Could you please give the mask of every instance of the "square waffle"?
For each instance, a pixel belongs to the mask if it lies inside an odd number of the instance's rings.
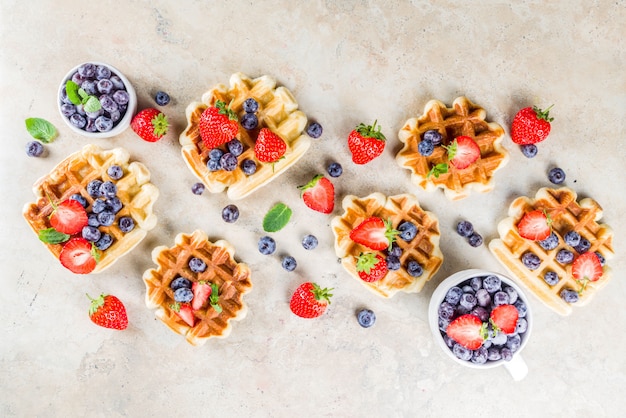
[[[341,216],[337,216],[330,222],[335,238],[335,251],[345,269],[355,278],[376,294],[383,297],[391,297],[397,292],[415,293],[420,292],[424,285],[439,269],[443,261],[443,255],[439,246],[440,233],[438,226],[438,220],[433,213],[422,210],[416,198],[409,194],[403,194],[387,197],[377,192],[361,198],[351,195],[346,196],[343,200],[342,205],[344,212]],[[402,267],[398,270],[388,271],[385,277],[375,282],[366,282],[361,280],[356,269],[356,261],[361,252],[372,252],[372,250],[351,240],[349,233],[363,221],[372,216],[379,217],[384,220],[390,220],[394,229],[403,221],[409,221],[416,225],[418,230],[417,234],[413,240],[406,242],[399,238],[395,241],[403,250],[400,259]],[[416,261],[423,267],[423,274],[419,277],[414,277],[408,274],[405,268],[406,261],[412,259]],[[379,253],[384,257],[384,251]]]
[[[98,227],[102,233],[109,233],[113,238],[112,246],[100,252],[100,259],[92,273],[102,272],[119,258],[134,248],[156,224],[157,218],[153,211],[153,205],[160,194],[158,188],[150,182],[150,173],[144,165],[136,161],[130,162],[130,153],[122,148],[106,150],[90,143],[80,151],[70,155],[62,161],[47,175],[39,179],[32,188],[37,201],[24,205],[23,216],[35,233],[50,227],[49,217],[53,210],[52,203],[58,203],[68,199],[72,194],[79,193],[86,199],[90,208],[94,200],[87,192],[86,188],[89,182],[96,179],[103,181],[111,180],[106,171],[112,165],[120,165],[124,174],[122,178],[114,181],[118,190],[117,194],[124,207],[116,215],[116,219],[122,216],[131,216],[136,225],[129,233],[122,233],[115,221],[112,225]],[[63,244],[45,244],[50,251],[58,260]]]
[[[472,190],[483,193],[492,190],[494,186],[493,176],[496,171],[508,162],[509,154],[501,145],[504,135],[504,129],[496,123],[486,121],[486,111],[481,107],[471,102],[465,97],[457,97],[450,108],[440,101],[432,100],[427,103],[422,116],[409,119],[399,132],[399,139],[404,145],[396,156],[397,164],[411,171],[411,182],[429,192],[441,187],[450,200],[457,200],[467,197]],[[429,130],[437,130],[442,136],[442,145],[449,146],[457,136],[468,136],[475,140],[480,148],[481,157],[468,167],[460,170],[448,163],[448,172],[437,176],[428,174],[434,166],[441,163],[447,163],[447,151],[441,146],[436,146],[431,156],[425,157],[417,151],[423,133]]]
[[[201,102],[193,102],[186,108],[187,126],[179,139],[184,160],[195,176],[205,184],[210,192],[217,193],[227,190],[228,197],[234,200],[242,198],[271,181],[285,171],[304,155],[310,146],[311,139],[303,133],[307,122],[307,116],[298,109],[298,104],[290,91],[283,86],[278,86],[273,78],[267,76],[251,79],[240,73],[231,75],[229,88],[219,83],[203,95]],[[249,131],[240,126],[237,136],[244,146],[244,153],[237,158],[240,162],[246,159],[252,159],[257,165],[256,173],[247,176],[239,165],[232,171],[219,170],[211,172],[206,166],[210,150],[205,147],[199,133],[198,123],[202,114],[207,107],[214,105],[217,100],[224,101],[240,118],[244,114],[243,103],[247,98],[254,98],[260,106],[256,113],[259,123],[256,129]],[[259,162],[255,157],[254,147],[259,130],[265,126],[282,138],[288,146],[283,158],[274,163]]]
[[[614,255],[612,244],[613,232],[609,226],[598,223],[602,216],[602,207],[589,197],[577,202],[577,194],[571,189],[564,187],[559,189],[543,188],[539,189],[534,198],[522,196],[514,200],[509,207],[508,217],[499,222],[498,227],[499,238],[492,240],[489,244],[489,248],[502,265],[541,301],[547,306],[561,315],[570,315],[574,306],[582,306],[589,302],[595,293],[607,284],[611,277],[611,269],[605,264],[602,277],[597,281],[588,283],[580,294],[578,302],[571,304],[564,301],[559,295],[561,289],[581,290],[581,285],[571,275],[572,264],[560,264],[554,259],[560,249],[567,249],[577,256],[577,252],[565,243],[563,237],[569,230],[574,230],[592,243],[589,251],[600,253],[606,261]],[[516,226],[524,214],[535,209],[544,211],[551,220],[552,231],[558,236],[559,243],[556,248],[546,251],[537,242],[520,237]],[[537,270],[529,270],[521,261],[522,255],[529,251],[540,257],[541,263]],[[552,271],[558,274],[560,280],[552,287],[542,279],[547,271]]]
[[[229,336],[231,329],[230,320],[242,320],[248,311],[242,296],[251,290],[250,271],[248,265],[234,261],[234,249],[228,242],[221,240],[211,243],[204,231],[196,230],[191,235],[177,234],[174,247],[159,246],[152,251],[152,258],[158,268],[147,270],[142,277],[146,287],[145,303],[149,309],[156,309],[155,315],[173,331],[184,336],[189,343],[195,346],[202,345],[211,337],[223,338]],[[192,328],[180,318],[172,306],[175,302],[170,283],[179,276],[187,279],[193,283],[200,280],[219,285],[219,305],[223,310],[218,313],[210,304],[206,303],[202,308],[194,311],[195,323]],[[194,273],[187,264],[192,257],[198,258],[206,263],[207,269],[200,273]]]

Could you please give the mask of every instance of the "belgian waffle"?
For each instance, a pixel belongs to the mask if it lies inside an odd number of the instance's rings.
[[[130,153],[122,148],[105,150],[95,145],[85,145],[82,150],[70,155],[62,161],[47,175],[39,179],[32,187],[37,201],[25,205],[23,212],[24,217],[35,233],[50,227],[48,218],[53,210],[52,203],[58,203],[67,199],[75,193],[81,194],[91,206],[94,200],[87,192],[86,185],[94,179],[105,181],[111,180],[106,171],[112,165],[119,165],[124,173],[122,178],[114,181],[118,190],[117,195],[124,206],[116,215],[116,219],[122,216],[131,216],[135,223],[134,230],[124,234],[115,222],[109,226],[99,226],[100,232],[110,234],[113,238],[113,244],[102,252],[93,273],[101,272],[137,245],[156,224],[157,218],[153,211],[153,205],[159,195],[159,189],[150,182],[150,173],[144,165],[136,161],[130,162]],[[63,244],[46,244],[46,248],[58,259]]]
[[[376,294],[383,297],[391,297],[399,291],[414,293],[420,292],[424,285],[439,269],[443,261],[443,255],[439,246],[440,235],[437,218],[433,213],[423,210],[414,196],[409,194],[402,194],[388,197],[377,192],[361,198],[351,195],[346,196],[343,200],[342,205],[344,212],[341,216],[336,216],[331,223],[332,229],[335,236],[335,251],[348,273]],[[413,222],[417,227],[418,233],[410,243],[398,238],[396,242],[403,250],[400,259],[402,268],[394,271],[390,270],[383,279],[372,283],[361,280],[356,270],[356,261],[361,252],[371,252],[372,250],[351,240],[350,232],[364,220],[373,216],[379,217],[385,220],[389,220],[395,229],[403,220]],[[408,259],[415,259],[423,268],[423,274],[419,277],[413,277],[407,273],[405,266]],[[383,251],[379,253],[384,256]]]
[[[509,207],[508,217],[499,222],[498,227],[499,238],[492,240],[489,244],[489,248],[502,265],[539,299],[547,306],[561,315],[569,315],[572,311],[572,306],[582,306],[589,302],[595,293],[607,284],[611,277],[611,268],[605,264],[602,277],[597,281],[588,283],[580,294],[578,302],[571,304],[564,301],[559,295],[562,289],[581,290],[581,285],[572,276],[571,271],[572,263],[563,265],[554,260],[558,251],[565,248],[577,254],[576,250],[565,244],[563,237],[569,230],[574,230],[591,242],[590,251],[599,253],[607,260],[613,257],[612,239],[614,234],[609,226],[598,223],[602,216],[602,207],[589,197],[577,202],[577,194],[571,189],[564,187],[559,189],[543,188],[539,189],[534,198],[522,196],[514,200]],[[552,221],[552,229],[559,239],[559,245],[554,249],[546,251],[536,242],[522,238],[518,232],[517,225],[524,214],[535,209],[544,210]],[[537,270],[529,270],[521,261],[522,255],[528,251],[535,254],[542,260]],[[560,279],[553,287],[549,285],[542,279],[547,271],[556,272]]]
[[[147,270],[143,275],[146,291],[145,304],[151,309],[157,308],[155,315],[171,329],[184,336],[189,343],[196,346],[204,344],[211,337],[227,337],[231,330],[230,320],[242,320],[246,315],[247,309],[242,296],[251,289],[250,272],[248,265],[234,261],[234,248],[227,242],[221,239],[212,244],[204,232],[197,230],[190,235],[177,234],[174,247],[159,246],[152,251],[152,258],[158,268]],[[192,328],[184,322],[172,308],[174,302],[174,294],[170,286],[171,281],[180,276],[194,282],[201,280],[219,285],[219,306],[223,309],[219,313],[209,304],[194,312],[195,323]],[[194,273],[187,264],[192,257],[198,258],[206,263],[207,269],[201,273]]]
[[[303,133],[307,122],[307,116],[298,109],[298,104],[290,91],[283,86],[278,86],[273,78],[266,76],[252,79],[241,73],[231,75],[229,87],[219,83],[203,95],[201,102],[193,102],[186,108],[187,126],[179,139],[184,160],[195,176],[205,184],[210,192],[217,193],[227,190],[228,197],[234,200],[242,198],[271,181],[285,171],[304,155],[310,146],[311,139]],[[207,107],[214,105],[217,100],[223,101],[240,117],[244,114],[243,103],[247,98],[254,98],[260,106],[256,113],[259,123],[256,129],[249,131],[240,126],[237,138],[244,144],[244,151],[238,160],[251,159],[257,164],[257,171],[248,177],[239,166],[233,171],[210,171],[206,166],[209,150],[204,146],[198,130],[198,123],[202,114]],[[283,158],[274,163],[262,163],[255,158],[254,147],[259,130],[265,126],[282,138],[288,146]]]
[[[438,100],[432,100],[427,103],[422,116],[409,119],[399,132],[399,139],[404,145],[396,156],[397,164],[411,171],[411,182],[429,192],[441,187],[449,199],[456,200],[468,197],[472,190],[483,193],[492,190],[494,186],[493,176],[496,171],[508,162],[509,154],[501,145],[504,135],[504,129],[496,123],[486,121],[486,111],[481,107],[471,102],[465,97],[457,97],[450,108]],[[428,174],[435,165],[447,162],[447,152],[442,146],[436,146],[431,156],[424,157],[417,151],[423,133],[429,130],[437,130],[442,136],[442,145],[448,146],[457,136],[468,136],[475,140],[480,148],[481,157],[467,168],[459,170],[449,163],[448,172],[437,176]]]

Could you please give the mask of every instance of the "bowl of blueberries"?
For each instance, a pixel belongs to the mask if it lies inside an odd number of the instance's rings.
[[[523,290],[515,284],[513,280],[499,273],[478,269],[468,269],[453,274],[441,282],[432,295],[429,306],[429,323],[434,339],[447,356],[459,364],[468,367],[482,369],[504,366],[515,380],[522,380],[529,370],[520,353],[527,344],[532,328],[532,314]]]
[[[75,132],[84,136],[96,138],[109,138],[119,134],[129,127],[132,118],[137,108],[137,101],[136,92],[127,78],[117,69],[111,65],[98,62],[87,62],[78,65],[70,70],[63,79],[58,89],[58,107],[64,121]]]

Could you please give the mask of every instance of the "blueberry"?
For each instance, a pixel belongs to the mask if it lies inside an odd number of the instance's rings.
[[[117,75],[111,75],[109,78],[109,79],[113,84],[115,89],[119,90],[124,89],[125,89],[125,86],[123,82],[119,76]]]
[[[528,158],[532,158],[536,156],[538,150],[536,145],[532,144],[528,144],[524,145],[521,145],[520,148],[524,156]]]
[[[248,98],[243,102],[243,106],[244,112],[249,113],[256,113],[259,107],[258,102],[253,98]]]
[[[560,168],[557,167],[552,169],[548,172],[548,178],[551,183],[556,184],[560,184],[564,182],[566,176],[564,171]]]
[[[258,127],[258,120],[257,116],[253,113],[246,113],[241,117],[240,122],[241,126],[245,129],[248,130],[252,130]]]
[[[193,184],[191,189],[193,194],[197,195],[201,195],[204,192],[205,188],[204,184],[200,182],[198,182]]]
[[[422,139],[430,141],[434,145],[439,145],[442,141],[442,135],[436,130],[428,130],[423,133]]]
[[[233,223],[236,222],[239,216],[239,210],[237,206],[233,204],[228,204],[230,205],[225,206],[222,211],[222,218],[225,222],[229,223]]]
[[[418,262],[414,260],[411,260],[407,262],[407,264],[406,269],[408,274],[413,277],[420,277],[423,273],[423,268]]]
[[[114,197],[117,193],[117,189],[116,184],[110,181],[106,181],[101,184],[99,189],[100,195],[109,198]]]
[[[181,288],[186,288],[191,289],[192,285],[191,281],[183,277],[179,276],[178,275],[170,284],[170,288],[175,291]]]
[[[317,122],[313,122],[308,126],[306,131],[308,136],[315,139],[319,138],[322,134],[323,130],[322,126],[318,123]]]
[[[101,110],[103,110],[110,113],[110,112],[118,110],[118,104],[111,96],[107,95],[101,95],[99,99],[99,100],[101,104]]]
[[[522,264],[530,270],[534,270],[538,269],[541,263],[541,259],[535,254],[529,251],[528,251],[523,254],[521,258]]]
[[[227,147],[230,153],[236,157],[237,157],[243,153],[243,144],[238,139],[234,138],[226,144]]]
[[[438,320],[438,325],[440,330],[445,333],[445,332],[451,321],[450,320],[439,317]],[[447,344],[449,348],[452,348],[452,345],[455,343],[453,339],[451,344]],[[446,337],[449,338],[447,335],[444,335],[444,340],[446,340]]]
[[[386,261],[388,270],[392,271],[396,271],[400,269],[401,267],[401,263],[399,258],[395,256],[391,255],[390,255],[386,257]]]
[[[474,277],[469,280],[469,284],[472,288],[475,292],[476,291],[482,288],[482,278],[480,277]]]
[[[96,74],[96,68],[95,64],[91,63],[86,63],[80,66],[79,66],[77,70],[80,75],[85,78],[95,78]]]
[[[513,305],[515,306],[518,312],[519,317],[525,317],[527,313],[527,307],[525,303],[520,299],[518,299]]]
[[[88,118],[87,121],[86,125],[84,128],[85,131],[90,132],[96,132],[98,131],[95,125],[95,119]]]
[[[452,349],[452,348],[456,342],[446,334],[444,334],[443,337],[444,342],[448,348]],[[444,333],[445,331],[445,326],[443,329]]]
[[[500,351],[500,349],[493,347],[489,348],[488,347],[488,352],[487,356],[488,360],[492,361],[496,361],[501,359],[502,357]]]
[[[511,361],[513,357],[513,354],[511,350],[507,347],[503,347],[500,352],[501,356],[501,358],[505,361]]]
[[[127,91],[123,90],[118,90],[116,91],[115,91],[111,97],[112,97],[115,102],[119,105],[125,105],[129,103],[130,97]]]
[[[399,237],[405,241],[408,242],[412,241],[415,237],[417,233],[417,229],[416,225],[411,222],[407,221],[403,221],[398,225],[397,229],[400,233],[399,232]]]
[[[182,303],[186,303],[190,302],[193,298],[194,297],[193,292],[191,289],[185,287],[181,287],[181,288],[175,290],[174,293],[174,300],[177,302]]]
[[[92,212],[95,214],[99,214],[104,211],[107,207],[106,201],[102,198],[97,198],[92,204]]]
[[[64,116],[68,118],[77,111],[74,105],[65,103],[62,105],[61,106],[61,112],[63,115]]]
[[[457,223],[456,229],[458,234],[464,237],[468,237],[474,232],[472,223],[468,221],[462,220]]]
[[[553,271],[549,271],[545,273],[543,278],[546,283],[551,286],[553,286],[557,284],[559,280],[558,274]]]
[[[210,150],[208,156],[210,160],[218,160],[222,157],[224,153],[225,152],[218,148],[214,148]]]
[[[103,251],[107,249],[111,246],[113,242],[113,238],[110,234],[106,233],[105,233],[103,234],[102,234],[100,239],[97,241],[95,243],[96,248]]]
[[[221,165],[220,160],[210,159],[207,162],[207,167],[209,171],[217,171],[221,169]]]
[[[394,256],[398,258],[401,256],[403,251],[401,247],[394,241],[391,246],[386,249],[385,251],[388,256]]]
[[[457,343],[453,346],[452,351],[454,355],[458,358],[462,360],[469,361],[472,357],[472,350],[470,350]]]
[[[463,292],[466,293],[474,294],[475,292],[471,285],[467,284],[464,284],[462,287]]]
[[[113,224],[115,220],[115,214],[112,212],[108,210],[104,210],[98,214],[98,219],[99,223],[103,226],[109,226]]]
[[[585,238],[581,238],[581,239],[578,245],[573,248],[580,254],[582,254],[586,252],[590,249],[591,245],[590,241]]]
[[[97,84],[95,80],[91,80],[87,79],[81,83],[80,88],[82,88],[89,95],[95,95],[98,93],[97,88]]]
[[[332,177],[336,178],[342,175],[343,170],[341,165],[336,162],[332,162],[328,165],[327,170],[328,174]]]
[[[357,314],[357,320],[360,326],[364,328],[368,328],[374,325],[376,320],[376,316],[374,312],[372,310],[366,309],[361,309]]]
[[[492,294],[496,292],[501,289],[501,282],[500,278],[494,275],[488,275],[490,276],[486,276],[483,280],[483,288]]]
[[[482,307],[486,307],[490,305],[491,303],[491,295],[486,289],[482,288],[478,290],[477,290],[475,294],[477,301],[478,305]]]
[[[85,208],[88,206],[88,203],[85,197],[84,197],[79,193],[75,193],[70,196],[69,199],[78,201],[84,209]]]
[[[155,96],[155,100],[156,104],[160,106],[164,106],[168,104],[170,101],[170,96],[166,93],[162,91],[158,91]]]
[[[27,156],[34,157],[39,157],[43,154],[44,150],[44,146],[38,141],[31,141],[26,144],[25,150],[26,149]]]
[[[432,154],[434,150],[434,145],[431,141],[423,139],[418,145],[418,151],[420,155],[427,157],[431,155],[433,155]]]
[[[578,292],[575,291],[570,289],[562,289],[560,293],[560,296],[565,302],[570,303],[575,303],[579,300],[579,296]]]
[[[450,288],[447,292],[445,297],[445,301],[453,305],[457,305],[460,301],[463,292],[461,288],[457,286],[455,286]]]
[[[485,307],[479,306],[475,306],[471,311],[470,313],[476,316],[483,322],[487,322],[489,318],[489,312]]]
[[[602,267],[605,265],[606,261],[605,257],[599,252],[597,250],[595,253],[599,260]]]
[[[574,230],[570,230],[572,231],[569,231],[565,234],[564,239],[565,243],[570,246],[575,247],[580,244],[581,237],[579,233]]]
[[[119,212],[123,207],[123,205],[120,199],[116,196],[105,200],[106,204],[111,211],[115,214]]]
[[[302,240],[302,246],[307,250],[311,250],[315,249],[318,245],[318,241],[316,237],[313,235],[309,234],[305,236],[304,236]]]
[[[100,226],[100,224],[97,218],[97,214],[95,213],[89,213],[88,216],[88,225],[91,226],[96,227]]]
[[[263,236],[258,242],[258,248],[260,253],[264,255],[269,255],[274,253],[276,249],[276,244],[273,238],[272,238],[268,236]]]
[[[441,318],[448,320],[452,320],[454,316],[455,312],[455,308],[453,304],[452,304],[445,301],[440,304],[440,305],[438,309],[438,317]]]
[[[297,267],[297,263],[294,257],[290,256],[284,256],[281,263],[282,267],[287,271],[293,271]]]
[[[87,122],[85,118],[81,115],[79,113],[75,113],[70,116],[69,120],[72,125],[78,128],[84,128]]]
[[[97,84],[97,90],[102,94],[108,94],[112,92],[113,88],[113,83],[107,78],[103,78],[105,79],[100,79]]]
[[[468,241],[471,247],[478,247],[482,245],[483,241],[483,239],[481,235],[476,232],[474,232],[468,237]]]
[[[98,80],[107,79],[112,76],[111,70],[107,67],[103,65],[97,65],[95,71],[95,75]]]
[[[517,291],[514,288],[509,286],[506,286],[502,289],[508,294],[509,298],[509,304],[513,304],[517,300],[519,296]]]
[[[469,311],[473,309],[476,305],[477,304],[477,300],[474,294],[468,293],[464,293],[461,297],[459,304],[461,306],[464,308]]]
[[[556,261],[560,263],[561,264],[568,264],[572,262],[574,257],[573,253],[570,251],[566,249],[562,249],[557,252],[557,253],[555,257]]]
[[[475,364],[483,364],[487,362],[488,358],[488,349],[482,346],[472,352],[471,362]]]
[[[495,333],[490,339],[493,345],[497,346],[501,346],[507,343],[507,338],[506,334],[499,332],[495,332]]]
[[[528,327],[528,323],[526,319],[524,318],[518,318],[516,325],[516,331],[518,334],[522,334],[526,332]]]
[[[202,259],[195,257],[193,257],[189,260],[188,265],[192,272],[199,273],[203,272],[207,269],[207,265]]]
[[[112,166],[108,167],[107,172],[108,175],[111,179],[116,180],[120,179],[123,175],[123,169],[118,165],[110,165]]]
[[[498,306],[510,303],[510,299],[509,294],[503,291],[499,291],[493,294],[493,305]]]
[[[222,168],[226,171],[234,171],[237,166],[237,160],[236,156],[230,153],[225,153],[220,159],[220,164]]]
[[[246,159],[242,162],[241,167],[243,172],[247,175],[251,175],[255,173],[257,168],[256,164],[253,160],[249,159]]]
[[[82,228],[81,234],[83,238],[91,242],[95,242],[99,240],[101,237],[101,233],[97,227],[91,226],[86,226]]]
[[[127,233],[133,230],[135,225],[134,221],[131,217],[125,216],[118,218],[118,224],[119,228],[123,233]]]
[[[517,351],[519,348],[521,344],[521,338],[518,334],[514,334],[508,336],[506,344],[507,348],[509,348],[513,353]]]
[[[558,246],[559,242],[558,236],[553,232],[551,232],[549,236],[545,239],[538,242],[541,247],[545,250],[547,251],[555,249]]]

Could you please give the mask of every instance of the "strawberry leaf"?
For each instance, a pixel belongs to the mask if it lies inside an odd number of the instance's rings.
[[[57,131],[55,127],[49,122],[44,119],[38,118],[29,118],[25,120],[26,127],[30,135],[34,138],[40,140],[44,143],[52,142],[57,135]]]
[[[53,228],[47,228],[39,231],[38,236],[41,241],[48,244],[60,244],[70,239],[70,235],[62,233],[57,231]]]
[[[292,214],[292,210],[289,207],[282,203],[278,203],[273,207],[271,208],[265,216],[263,220],[263,227],[264,231],[269,232],[276,232],[282,229],[289,221]]]

